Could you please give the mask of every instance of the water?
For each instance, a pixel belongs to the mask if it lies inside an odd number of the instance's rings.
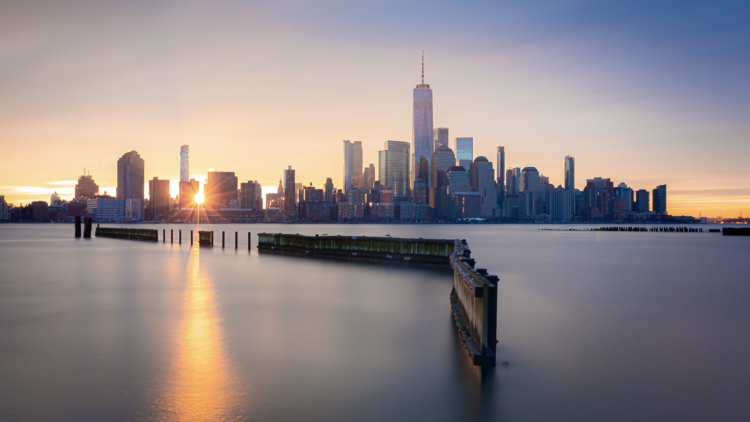
[[[73,239],[73,225],[5,225],[0,225],[0,420],[80,420],[435,421],[492,420],[515,421],[666,421],[745,421],[750,411],[750,238],[688,233],[541,232],[534,225],[214,225],[216,247],[189,247],[189,225],[156,225],[157,229],[183,229],[183,245],[107,239]],[[510,364],[483,372],[470,365],[456,338],[449,302],[453,274],[429,269],[322,260],[263,254],[247,250],[247,231],[257,232],[319,233],[467,239],[479,266],[499,275],[498,360]],[[240,231],[240,250],[234,250],[234,231]],[[221,230],[227,231],[227,249],[221,249]]]

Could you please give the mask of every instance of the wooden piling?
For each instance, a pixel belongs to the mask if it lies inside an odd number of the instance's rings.
[[[81,236],[81,217],[79,216],[75,216],[75,238],[80,238]]]
[[[225,246],[225,233],[226,232],[222,231],[222,248],[226,247]]]
[[[175,243],[173,241],[173,229],[171,229],[170,232],[171,233],[170,238],[171,244]]]
[[[251,248],[251,232],[248,232],[248,249],[250,252]]]
[[[181,228],[179,231],[179,243],[181,246]]]
[[[193,230],[190,230],[190,244],[192,247],[193,243]]]
[[[166,241],[166,231],[167,230],[163,229],[163,243],[167,242]]]
[[[237,251],[238,247],[238,233],[236,230],[235,235],[235,248]]]
[[[93,219],[91,218],[86,217],[84,221],[84,228],[83,237],[86,238],[91,238],[92,224]]]

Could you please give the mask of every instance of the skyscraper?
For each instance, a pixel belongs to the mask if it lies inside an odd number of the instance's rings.
[[[296,196],[295,169],[294,171],[290,165],[287,170],[284,170],[284,212],[289,220],[296,216]]]
[[[575,192],[575,158],[569,155],[565,157],[565,182],[564,189],[569,190]]]
[[[650,212],[649,198],[649,194],[647,190],[641,189],[636,192],[636,211],[640,213]]]
[[[353,161],[352,170],[352,183],[354,187],[359,188],[364,187],[363,172],[363,152],[362,145],[361,141],[354,141],[353,146],[352,163]]]
[[[413,91],[413,157],[411,161],[411,178],[406,180],[416,181],[417,177],[417,164],[423,155],[430,162],[434,150],[433,137],[433,104],[432,91],[429,85],[424,83],[424,54],[422,57],[422,75],[421,84],[416,85],[416,87]],[[399,195],[398,190],[396,190],[396,195]]]
[[[179,181],[179,207],[181,210],[186,209],[191,209],[195,207],[195,197],[199,192],[200,186],[200,182],[193,179],[188,180],[190,181]]]
[[[448,169],[455,165],[456,160],[453,152],[447,145],[442,145],[436,149],[432,156],[431,171],[431,182],[430,186],[437,187],[440,185],[440,174],[447,174]]]
[[[492,217],[496,216],[497,202],[497,191],[495,177],[495,173],[493,169],[492,164],[486,157],[480,156],[471,164],[472,184],[473,190],[479,193],[481,200],[481,217]]]
[[[505,194],[505,153],[504,146],[497,146],[497,202],[498,206],[502,208],[503,201]]]
[[[204,201],[207,207],[216,209],[229,207],[231,200],[238,200],[238,179],[233,172],[209,171],[207,177],[207,181],[204,190]]]
[[[456,165],[461,166],[468,168],[473,160],[473,137],[458,137],[454,139],[454,150],[456,154]]]
[[[240,207],[244,209],[251,209],[257,211],[262,210],[262,188],[259,182],[251,180],[245,183],[241,183],[240,188]]]
[[[129,151],[118,160],[117,198],[125,200],[125,219],[132,220],[140,220],[144,218],[143,209],[145,178],[145,162],[136,151]]]
[[[343,180],[344,192],[345,192],[352,187],[352,180],[354,168],[354,147],[352,143],[347,140],[343,140],[344,154]]]
[[[517,195],[519,192],[519,183],[521,176],[521,169],[517,167],[515,168],[509,168],[506,172],[506,195]]]
[[[331,178],[327,178],[326,181],[325,186],[324,199],[327,203],[332,201],[332,196],[334,192],[334,186]]]
[[[180,153],[180,182],[189,182],[189,145],[182,145]]]
[[[387,151],[387,165],[386,186],[391,187],[394,191],[394,196],[408,196],[410,193],[410,185],[409,181],[410,173],[409,163],[410,151],[410,144],[407,142],[389,140],[384,143]]]
[[[387,168],[388,156],[387,158],[388,153],[387,149],[379,151],[378,156],[378,180],[381,186],[387,186]]]
[[[99,187],[94,181],[90,174],[86,174],[86,172],[84,169],[84,175],[80,176],[77,183],[75,187],[75,198],[84,197],[88,199],[92,199],[96,195],[98,195],[99,191]]]
[[[440,146],[444,146],[449,147],[449,129],[440,127],[441,128],[435,128],[433,137],[434,139],[434,150],[437,150]]]
[[[157,176],[150,180],[149,181],[149,211],[148,216],[150,220],[163,220],[169,216],[170,200],[170,180],[159,180]]]
[[[659,185],[652,191],[653,205],[653,212],[658,213],[667,214],[667,185]]]

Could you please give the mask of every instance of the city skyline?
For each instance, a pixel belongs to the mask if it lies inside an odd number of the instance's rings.
[[[342,138],[363,142],[363,163],[378,163],[378,146],[387,140],[411,141],[414,85],[419,83],[422,47],[435,102],[433,127],[448,127],[452,137],[472,136],[475,156],[494,157],[497,145],[506,146],[506,168],[537,167],[555,186],[564,184],[563,156],[575,156],[580,190],[585,179],[602,176],[641,190],[668,184],[670,214],[732,217],[750,206],[749,171],[743,163],[748,154],[747,55],[746,27],[740,24],[741,7],[731,5],[717,11],[706,6],[660,6],[660,15],[645,20],[634,3],[617,8],[600,6],[587,9],[575,30],[555,20],[569,11],[561,7],[537,17],[521,6],[494,6],[468,31],[419,31],[398,20],[392,34],[383,35],[367,24],[352,37],[362,42],[354,46],[330,38],[349,28],[336,25],[327,32],[311,23],[279,39],[279,46],[298,53],[295,78],[290,78],[287,58],[258,69],[256,60],[235,54],[247,50],[261,61],[279,56],[250,41],[226,42],[238,38],[228,30],[249,31],[243,39],[251,39],[254,31],[286,29],[289,23],[272,20],[247,30],[251,14],[274,15],[275,7],[207,13],[196,8],[180,15],[171,5],[143,25],[143,35],[164,42],[163,54],[143,49],[151,40],[133,36],[130,23],[147,13],[134,5],[118,19],[107,4],[91,11],[104,25],[92,28],[89,20],[83,29],[101,31],[99,39],[85,39],[75,25],[82,24],[61,9],[58,15],[38,15],[20,5],[0,17],[10,47],[4,61],[12,65],[0,105],[9,111],[1,119],[0,189],[8,202],[16,204],[48,199],[55,190],[66,200],[85,166],[104,191],[114,196],[117,182],[113,166],[124,151],[135,150],[149,162],[144,179],[170,179],[170,193],[175,196],[180,175],[174,157],[179,145],[191,145],[191,175],[203,185],[209,168],[236,172],[240,180],[256,180],[271,193],[285,167],[293,165],[301,181],[321,186],[343,166],[340,148]],[[203,26],[216,30],[204,44],[184,44],[201,38],[174,25],[195,21],[201,15]],[[658,32],[669,19],[682,23],[671,35]],[[368,81],[353,100],[349,88],[364,78]],[[223,71],[198,65],[210,55]],[[400,46],[385,48],[382,41],[401,36]],[[528,24],[524,29],[508,22],[507,13]],[[701,21],[710,24],[698,28],[702,43],[689,37]],[[433,12],[437,21],[449,18],[451,10]],[[354,7],[341,13],[361,16],[365,9]],[[638,22],[640,35],[622,39]],[[59,45],[60,56],[38,47]],[[185,36],[185,41],[167,37],[171,29]],[[297,125],[283,125],[291,114]],[[316,52],[330,58],[316,62]],[[497,29],[480,24],[497,21]],[[604,29],[600,22],[620,23]],[[718,28],[734,29],[732,37]],[[108,64],[119,59],[116,72]],[[606,51],[618,46],[616,57]],[[544,32],[546,22],[557,23]],[[54,23],[57,32],[44,30]]]

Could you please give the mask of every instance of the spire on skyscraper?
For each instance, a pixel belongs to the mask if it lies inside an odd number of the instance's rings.
[[[422,50],[422,74],[421,79],[423,86],[424,84],[424,50]]]

